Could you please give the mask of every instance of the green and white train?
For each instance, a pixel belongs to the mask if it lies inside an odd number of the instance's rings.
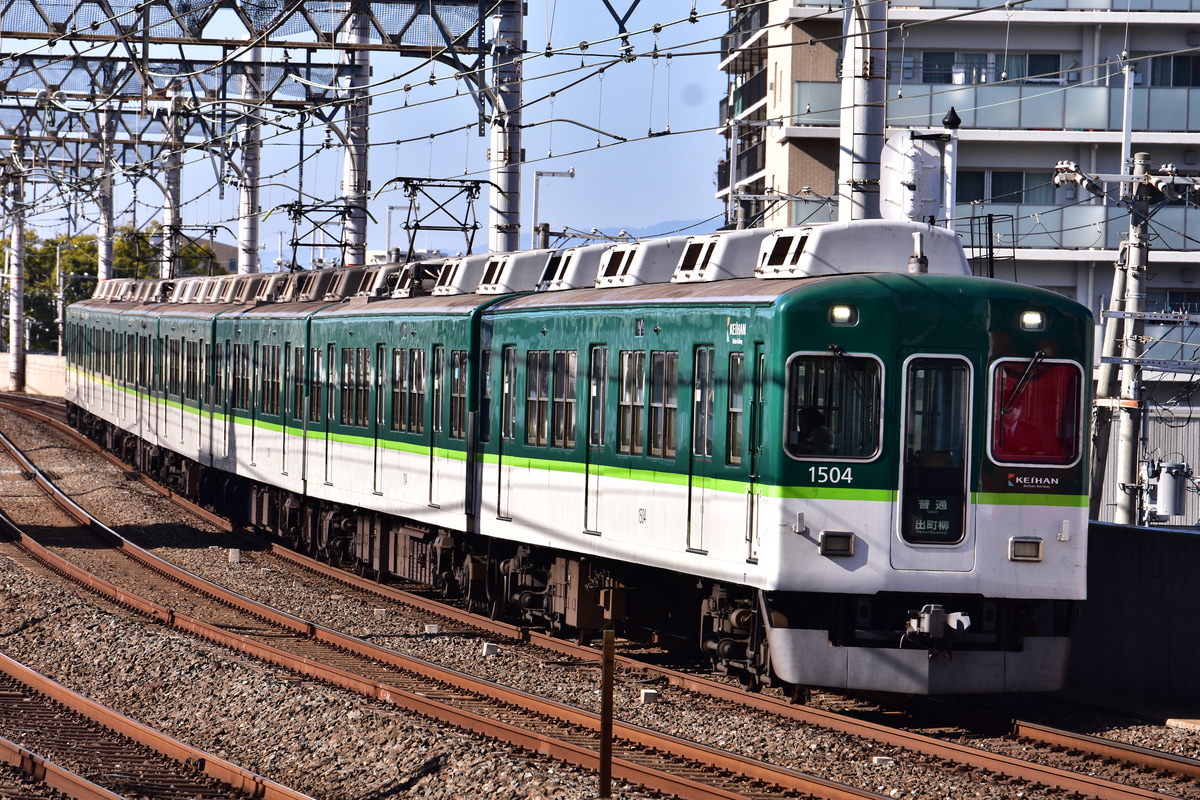
[[[254,528],[330,560],[433,585],[479,609],[578,637],[611,626],[627,637],[690,646],[753,686],[778,684],[798,694],[811,686],[932,694],[1050,690],[1064,681],[1072,609],[1084,598],[1093,320],[1087,309],[1050,291],[971,276],[960,245],[949,231],[915,224],[875,221],[749,231],[325,271],[154,281],[110,281],[68,311],[68,398],[75,424],[142,469]]]

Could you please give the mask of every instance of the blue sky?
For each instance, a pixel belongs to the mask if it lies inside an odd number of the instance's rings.
[[[720,37],[727,29],[727,15],[714,1],[697,5],[698,22],[688,23],[691,0],[644,0],[626,23],[635,53],[651,52],[657,42],[660,58],[644,56],[609,67],[603,75],[564,89],[603,63],[597,56],[617,54],[617,25],[601,0],[580,0],[559,4],[543,1],[530,3],[524,33],[530,53],[543,54],[547,44],[574,52],[532,58],[524,64],[525,101],[556,94],[523,110],[524,131],[525,166],[522,171],[522,247],[528,246],[536,172],[575,172],[575,178],[542,177],[539,192],[540,217],[553,228],[650,233],[671,232],[675,222],[708,219],[723,210],[715,198],[714,171],[723,154],[723,140],[714,130],[718,120],[718,102],[725,93],[724,75],[718,70]],[[477,118],[477,108],[464,89],[456,98],[452,80],[428,85],[431,73],[439,79],[453,74],[449,67],[374,53],[374,84],[399,71],[416,70],[392,86],[379,88],[372,105],[370,170],[373,192],[394,176],[486,179],[488,138],[461,132],[429,139],[429,134],[469,124]],[[306,167],[305,190],[332,201],[337,197],[343,151],[336,146],[315,157]],[[369,206],[377,222],[370,225],[368,249],[384,249],[388,206],[407,205],[402,191],[383,191]],[[275,259],[280,230],[286,242],[292,235],[291,222],[277,212],[262,225],[264,267]],[[466,240],[459,234],[426,232],[419,237],[416,247],[462,251]],[[473,241],[476,253],[487,249],[487,204],[484,196],[474,206],[481,228]],[[261,201],[264,209],[295,200],[294,190],[264,189]],[[392,245],[406,245],[403,207],[392,210]],[[297,157],[292,143],[267,149],[267,164]],[[587,69],[581,70],[580,42],[588,41]],[[631,0],[611,0],[618,13],[625,14]],[[608,147],[617,140],[590,127],[631,141]],[[659,133],[669,128],[672,134],[647,138],[648,131]],[[544,123],[553,117],[582,123]],[[307,137],[309,148],[320,138],[316,131]],[[719,220],[696,230],[714,230]],[[657,37],[651,30],[656,23],[663,26]]]

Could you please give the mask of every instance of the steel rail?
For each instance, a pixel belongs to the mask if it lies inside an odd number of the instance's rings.
[[[76,800],[126,800],[126,799],[68,770],[49,761],[5,738],[0,737],[0,761],[7,764],[52,789]]]
[[[249,796],[266,800],[314,800],[309,796],[295,791],[185,743],[108,708],[28,668],[0,652],[0,671],[53,701],[176,762],[195,764],[205,775]],[[79,786],[81,800],[91,797],[110,798],[116,796],[101,788],[102,794],[92,794],[88,781],[74,776],[85,783]],[[70,783],[60,767],[53,771],[54,782]],[[67,791],[43,778],[47,785]]]

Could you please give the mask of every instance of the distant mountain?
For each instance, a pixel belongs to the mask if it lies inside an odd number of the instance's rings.
[[[722,223],[722,218],[702,220],[667,221],[659,222],[642,228],[631,228],[627,227],[623,229],[631,238],[641,238],[678,235],[692,235],[712,232],[717,230]],[[614,229],[602,229],[603,233],[615,236],[620,232],[621,228]]]

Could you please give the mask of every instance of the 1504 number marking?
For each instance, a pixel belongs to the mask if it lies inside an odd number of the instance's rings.
[[[810,474],[810,480],[816,483],[852,483],[852,467],[847,467],[843,468],[835,466],[815,466],[809,468]]]

